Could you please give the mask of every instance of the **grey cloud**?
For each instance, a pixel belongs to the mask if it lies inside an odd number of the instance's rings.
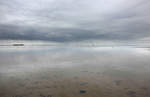
[[[128,41],[133,40],[139,40],[150,36],[150,19],[149,21],[150,13],[147,12],[150,8],[150,1],[148,0],[109,0],[1,0],[0,3],[0,40],[9,40],[7,39],[16,40],[43,40],[47,41],[66,42],[72,42],[88,40],[101,40],[112,41],[117,40],[121,41],[128,40]]]
[[[77,42],[87,40],[100,40],[98,39],[105,40],[111,40],[109,41],[117,39],[124,40],[132,38],[129,35],[125,37],[124,36],[126,35],[111,33],[96,33],[88,30],[78,29],[66,29],[60,28],[62,29],[54,28],[47,28],[47,30],[41,30],[34,28],[28,28],[30,27],[25,28],[12,26],[13,27],[9,26],[4,26],[0,29],[2,32],[0,34],[0,39],[3,40],[11,39],[12,40],[43,40],[47,41],[64,42],[75,42],[75,41]]]

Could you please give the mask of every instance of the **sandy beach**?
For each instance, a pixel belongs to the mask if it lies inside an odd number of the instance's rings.
[[[85,47],[80,48],[80,47],[75,48],[69,47],[68,48],[64,47],[38,47],[33,48],[25,47],[12,47],[10,48],[4,47],[0,49],[0,97],[150,97],[150,63],[150,50],[147,48],[122,47],[95,47],[91,48]]]

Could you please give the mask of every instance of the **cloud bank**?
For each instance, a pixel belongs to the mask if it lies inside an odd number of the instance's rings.
[[[40,40],[58,42],[77,42],[90,40],[115,41],[136,41],[146,39],[150,40],[150,18],[149,20],[150,15],[149,11],[150,7],[150,0],[0,0],[0,40]]]

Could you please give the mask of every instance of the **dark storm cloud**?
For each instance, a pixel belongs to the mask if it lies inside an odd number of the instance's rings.
[[[12,26],[2,26],[0,29],[2,32],[0,34],[0,39],[3,40],[7,39],[18,40],[22,39],[23,40],[40,40],[51,41],[62,42],[73,41],[77,41],[90,40],[94,39],[111,40],[117,38],[125,38],[120,35],[119,36],[119,37],[112,34],[104,34],[96,33],[92,34],[93,32],[91,31],[79,29],[61,29],[55,28],[57,29],[52,28],[46,31],[41,31],[34,28],[28,28],[30,27],[25,28]],[[53,32],[54,33],[49,33],[49,31]],[[9,28],[11,29],[8,29]]]
[[[149,20],[150,15],[149,11],[150,7],[150,1],[148,0],[109,0],[0,0],[0,40],[43,40],[47,41],[66,42],[70,42],[89,40],[106,40],[110,41],[117,40],[121,41],[126,40],[130,41],[131,40],[139,40],[144,39],[150,37],[150,18]]]

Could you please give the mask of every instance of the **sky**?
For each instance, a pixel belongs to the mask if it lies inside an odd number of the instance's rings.
[[[109,42],[117,41],[121,42],[140,41],[150,41],[150,0],[0,0],[0,40],[24,40],[45,41],[65,43],[68,42],[99,41],[111,41]]]

